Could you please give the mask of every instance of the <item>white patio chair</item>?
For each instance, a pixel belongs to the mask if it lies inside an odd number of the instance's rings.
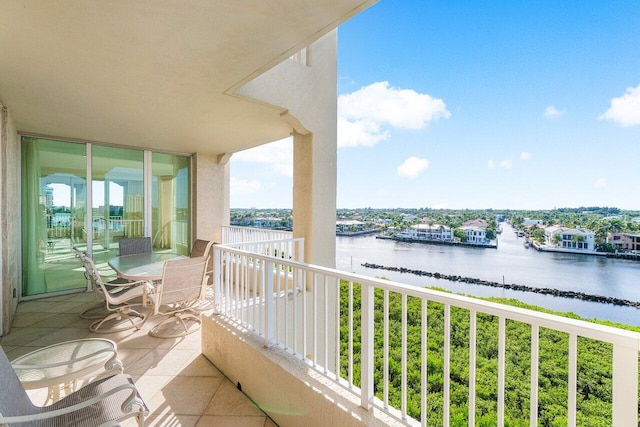
[[[213,258],[212,247],[214,242],[206,240],[198,239],[194,243],[192,249],[190,253],[190,258],[194,258],[206,256],[208,261],[207,262],[206,275],[207,273],[207,284],[209,285],[213,284]]]
[[[90,283],[97,296],[104,301],[103,287],[99,286],[96,282],[94,270],[91,265],[87,262],[88,256],[74,247],[72,248],[76,255],[81,261],[85,270],[85,277]],[[91,307],[80,314],[79,318],[92,320],[105,318],[109,313],[104,302],[102,302]],[[116,278],[108,282],[103,282],[107,290],[113,295],[114,295],[124,290],[124,286],[128,286],[132,283],[128,280],[120,278]]]
[[[93,281],[101,290],[102,295],[105,299],[106,309],[109,314],[105,317],[92,323],[89,328],[91,332],[98,333],[110,333],[124,331],[132,328],[139,329],[147,319],[148,314],[139,312],[134,308],[139,307],[144,308],[147,304],[146,294],[153,289],[152,284],[145,280],[134,282],[125,281],[123,288],[117,292],[113,292],[109,285],[103,281],[93,262],[90,258],[86,257],[87,270]]]
[[[119,250],[119,256],[129,255],[143,253],[152,253],[152,242],[150,237],[138,237],[136,238],[122,238],[118,240]]]
[[[199,311],[192,306],[204,298],[206,287],[206,274],[207,256],[191,258],[167,261],[164,266],[162,280],[156,287],[154,292],[148,296],[154,307],[154,314],[166,315],[168,317],[153,327],[148,334],[152,336],[162,338],[173,338],[187,335],[199,330],[201,322]]]
[[[1,386],[0,401],[0,425],[25,425],[38,427],[83,426],[114,426],[127,419],[135,418],[139,426],[144,426],[144,419],[149,411],[129,375],[119,374],[94,381],[49,406],[40,407],[33,404],[25,390],[1,347],[0,348],[0,381]]]

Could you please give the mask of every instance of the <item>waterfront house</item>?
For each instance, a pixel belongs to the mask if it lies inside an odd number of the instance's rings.
[[[617,251],[640,251],[640,234],[632,233],[623,233],[619,232],[610,234],[607,238],[607,242],[615,245]]]
[[[595,251],[595,233],[582,228],[570,228],[559,226],[551,226],[545,228],[545,243],[548,248],[555,248],[565,250],[587,252],[591,252]]]
[[[453,229],[447,226],[438,224],[418,224],[412,226],[406,231],[402,233],[398,233],[396,236],[400,238],[414,240],[438,241],[443,242],[453,242]]]
[[[466,243],[473,244],[482,244],[482,245],[490,243],[490,240],[486,237],[487,229],[487,223],[485,220],[477,219],[476,220],[466,221],[460,228],[466,235],[467,238]]]
[[[343,220],[341,221],[336,221],[336,233],[340,234],[343,233],[345,234],[361,232],[365,230],[365,223],[361,221],[355,220]]]
[[[16,353],[56,340],[74,339],[87,328],[77,328],[78,316],[92,302],[72,246],[80,246],[99,264],[114,255],[121,235],[153,237],[153,249],[187,253],[196,237],[221,242],[214,250],[213,314],[204,316],[198,348],[228,379],[229,389],[243,391],[280,426],[417,425],[417,416],[408,414],[408,395],[426,423],[427,413],[440,412],[445,425],[449,423],[452,357],[467,371],[469,420],[475,419],[477,317],[495,319],[495,411],[498,426],[504,423],[508,322],[524,323],[529,332],[531,424],[538,424],[538,390],[548,384],[539,377],[538,329],[561,331],[567,339],[567,425],[575,425],[582,395],[577,391],[578,336],[611,344],[611,417],[613,426],[637,425],[639,334],[335,270],[337,26],[376,2],[372,0],[273,0],[268,2],[204,1],[174,2],[100,2],[9,0],[0,2],[0,253],[0,328],[4,350]],[[229,227],[230,158],[234,153],[293,135],[293,233]],[[133,355],[144,351],[148,361],[135,372],[138,385],[158,391],[154,396],[145,396],[152,404],[152,417],[161,425],[197,424],[208,404],[198,405],[217,385],[199,379],[212,370],[206,361],[185,365],[186,341],[159,341],[140,332],[118,333],[119,351]],[[390,294],[423,306],[421,330],[427,347],[426,304],[442,306],[443,344],[428,351],[440,353],[442,404],[427,406],[427,360],[419,345],[408,349],[406,314],[392,332],[399,344],[389,353],[389,333],[380,335],[387,353],[374,353],[374,331],[385,331],[389,305],[384,298]],[[67,190],[71,226],[61,236],[50,239],[41,196],[61,186]],[[467,356],[451,350],[451,312],[469,316]],[[409,380],[404,365],[408,355],[422,363],[419,377]],[[36,318],[57,309],[61,315],[31,328]],[[399,390],[403,398],[390,401],[389,389]],[[244,423],[266,425],[263,415]],[[174,379],[175,370],[184,368],[185,376]],[[338,302],[342,290],[347,300],[344,308]],[[237,400],[226,400],[226,406],[240,406]],[[397,385],[391,386],[390,365]],[[52,249],[42,254],[42,244]]]

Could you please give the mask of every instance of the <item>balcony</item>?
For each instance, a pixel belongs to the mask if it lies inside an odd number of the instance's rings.
[[[228,426],[274,426],[277,425],[201,354],[201,338],[198,332],[182,338],[162,339],[149,336],[148,331],[159,319],[150,318],[140,331],[127,331],[115,334],[94,334],[89,332],[88,326],[93,320],[81,320],[78,315],[97,302],[94,291],[23,302],[19,304],[11,333],[3,337],[0,343],[10,360],[41,347],[68,340],[92,337],[103,337],[116,341],[118,348],[118,356],[124,364],[124,372],[131,375],[151,412],[147,419],[147,426],[201,426],[205,425]],[[46,389],[30,390],[29,394],[34,404],[42,404],[46,399]],[[136,422],[127,422],[124,426],[135,426]]]
[[[320,425],[319,420],[328,420],[337,425],[443,425],[503,425],[517,422],[535,425],[548,421],[550,406],[555,406],[562,425],[592,425],[588,407],[594,394],[605,396],[600,410],[605,425],[634,426],[638,424],[638,362],[640,334],[596,324],[320,267],[296,261],[294,245],[285,249],[282,238],[276,242],[231,243],[215,247],[215,289],[218,315],[205,318],[203,332],[203,353],[238,384],[281,425]],[[525,361],[522,371],[516,370],[515,360]],[[490,342],[489,351],[481,343]]]
[[[302,263],[303,239],[293,239],[289,233],[263,235],[256,231],[231,227],[224,230],[225,240],[246,239],[253,241],[219,244],[215,248],[214,308],[204,313],[202,334],[193,334],[182,339],[158,339],[146,335],[155,320],[151,318],[141,331],[106,335],[118,343],[118,353],[151,409],[150,425],[332,425],[461,425],[480,425],[492,418],[492,425],[508,425],[512,420],[515,396],[531,425],[543,424],[550,384],[562,383],[563,425],[584,425],[585,381],[591,374],[583,362],[591,353],[592,343],[605,343],[607,354],[596,362],[606,365],[610,377],[588,392],[609,396],[602,410],[609,426],[636,426],[638,422],[638,365],[640,334],[604,326],[316,266]],[[85,322],[77,315],[95,303],[94,293],[82,293],[20,303],[11,334],[2,338],[2,345],[10,360],[35,348],[58,342],[91,336]],[[514,359],[527,359],[526,372],[514,372]],[[492,341],[491,354],[481,354],[479,349],[484,341]],[[525,391],[514,389],[515,376],[528,385]],[[491,363],[495,377],[485,378],[483,366]],[[558,376],[550,379],[548,369],[550,359]],[[42,391],[34,392],[34,401],[45,400]],[[553,340],[552,354],[543,342]]]

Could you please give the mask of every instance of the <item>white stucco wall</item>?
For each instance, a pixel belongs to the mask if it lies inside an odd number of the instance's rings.
[[[335,268],[335,227],[337,168],[337,33],[335,30],[307,47],[307,65],[291,60],[286,60],[238,90],[237,94],[268,103],[281,110],[281,117],[290,124],[294,138],[293,236],[305,238],[305,257],[307,262]]]
[[[193,158],[193,178],[192,189],[195,218],[193,225],[194,238],[222,242],[221,226],[229,225],[230,217],[229,208],[230,192],[230,168],[227,159],[220,156],[198,153]]]
[[[21,264],[20,241],[20,198],[19,194],[20,180],[20,139],[11,116],[10,108],[0,106],[0,190],[1,194],[0,203],[0,230],[2,237],[0,241],[0,286],[2,298],[1,317],[0,321],[1,325],[0,333],[4,335],[9,332],[12,320],[16,310],[20,291],[21,275],[20,268]]]

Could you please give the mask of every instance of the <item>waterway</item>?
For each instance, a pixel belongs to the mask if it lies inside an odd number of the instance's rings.
[[[525,248],[523,238],[519,238],[508,224],[502,223],[503,232],[498,236],[498,249],[463,247],[400,242],[391,240],[377,239],[372,235],[353,237],[337,237],[337,269],[375,277],[385,277],[391,280],[418,286],[436,286],[453,292],[475,296],[489,296],[515,298],[528,303],[558,311],[575,313],[586,318],[596,318],[640,326],[640,309],[578,300],[457,282],[403,273],[365,268],[361,264],[366,262],[393,267],[399,267],[469,277],[489,281],[519,284],[538,288],[553,288],[640,301],[640,262],[579,254],[539,252],[532,248]]]

